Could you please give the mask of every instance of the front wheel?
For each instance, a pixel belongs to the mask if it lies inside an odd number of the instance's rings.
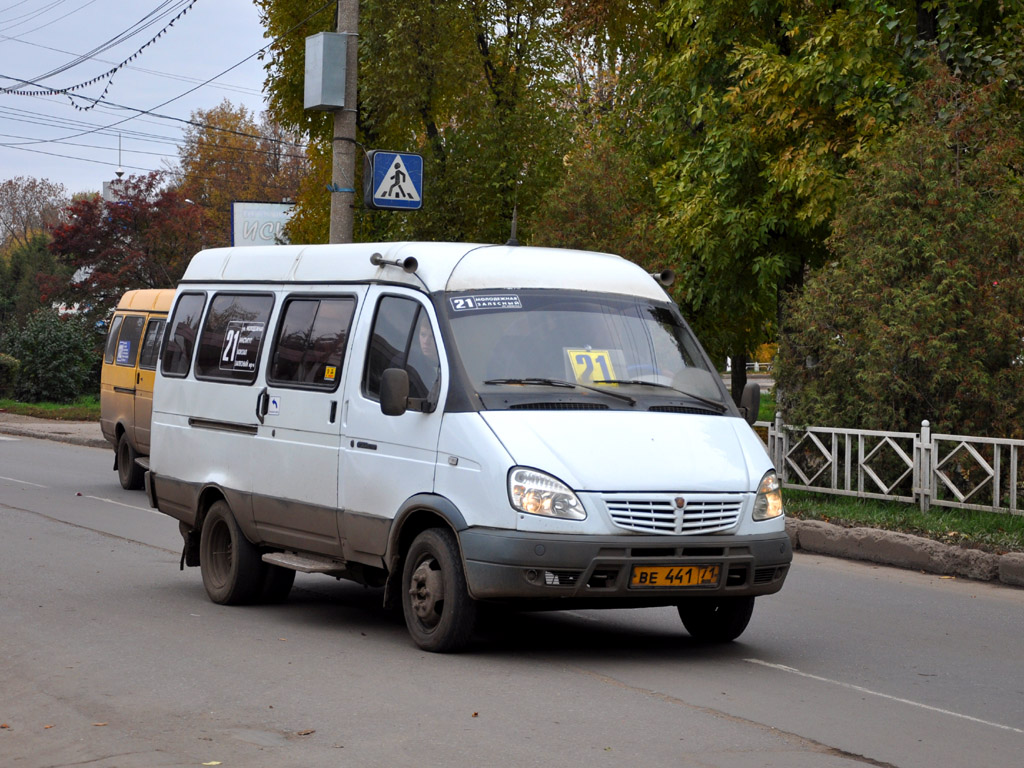
[[[200,546],[200,566],[204,585],[209,597],[215,604],[234,605],[254,602],[260,595],[264,585],[265,570],[258,549],[246,539],[235,521],[227,503],[221,499],[211,506],[202,527]]]
[[[746,628],[752,615],[755,597],[751,596],[744,597],[721,597],[693,598],[680,603],[676,608],[687,632],[697,641],[710,643],[723,643],[730,642],[740,636]]]
[[[136,463],[137,453],[131,444],[126,433],[122,433],[117,445],[117,465],[120,484],[125,490],[137,490],[143,487],[144,477],[144,470]]]
[[[449,529],[433,528],[424,531],[415,538],[407,553],[403,569],[402,588],[402,604],[406,623],[411,636],[420,648],[434,652],[456,652],[465,648],[472,636],[476,620],[477,606],[469,595],[457,542],[453,533]]]

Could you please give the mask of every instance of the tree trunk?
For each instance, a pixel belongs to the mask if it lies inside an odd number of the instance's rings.
[[[734,403],[739,406],[741,397],[747,381],[747,373],[746,369],[747,359],[747,354],[745,350],[741,352],[734,352],[731,357],[732,362],[731,379],[731,393]]]

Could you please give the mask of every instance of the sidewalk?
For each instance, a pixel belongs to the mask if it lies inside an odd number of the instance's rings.
[[[795,550],[869,562],[958,578],[998,582],[1013,586],[1024,587],[1024,553],[995,554],[952,546],[914,535],[868,528],[846,528],[819,521],[805,521],[789,518],[786,527]],[[112,446],[104,439],[98,422],[57,421],[17,415],[0,411],[0,434],[53,440],[73,444],[112,450]]]
[[[108,449],[113,451],[113,446],[104,439],[98,422],[63,421],[37,418],[8,413],[0,410],[0,434],[4,434],[53,440],[73,444]]]

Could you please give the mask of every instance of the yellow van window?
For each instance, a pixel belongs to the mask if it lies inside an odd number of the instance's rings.
[[[138,358],[139,344],[145,322],[145,317],[141,315],[127,315],[122,324],[115,355],[115,364],[119,366],[134,367]]]
[[[113,364],[120,328],[124,318],[124,315],[115,315],[111,321],[105,346],[104,361],[105,364]]]

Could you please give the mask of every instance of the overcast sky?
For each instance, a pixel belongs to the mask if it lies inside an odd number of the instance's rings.
[[[252,0],[0,0],[0,89],[65,89],[96,78],[127,59],[164,29],[182,10],[192,7],[160,37],[114,75],[102,104],[86,112],[74,108],[66,95],[20,95],[0,91],[0,181],[23,175],[63,183],[69,193],[100,190],[104,181],[112,180],[119,163],[128,174],[141,174],[175,162],[184,124],[167,118],[188,118],[193,110],[212,108],[226,98],[259,114],[265,107],[262,91],[263,65],[254,55],[267,43]],[[98,100],[108,81],[104,79],[74,92]],[[80,107],[91,106],[88,100],[74,99]],[[154,112],[144,116],[126,107]],[[196,86],[217,77],[210,85]]]

